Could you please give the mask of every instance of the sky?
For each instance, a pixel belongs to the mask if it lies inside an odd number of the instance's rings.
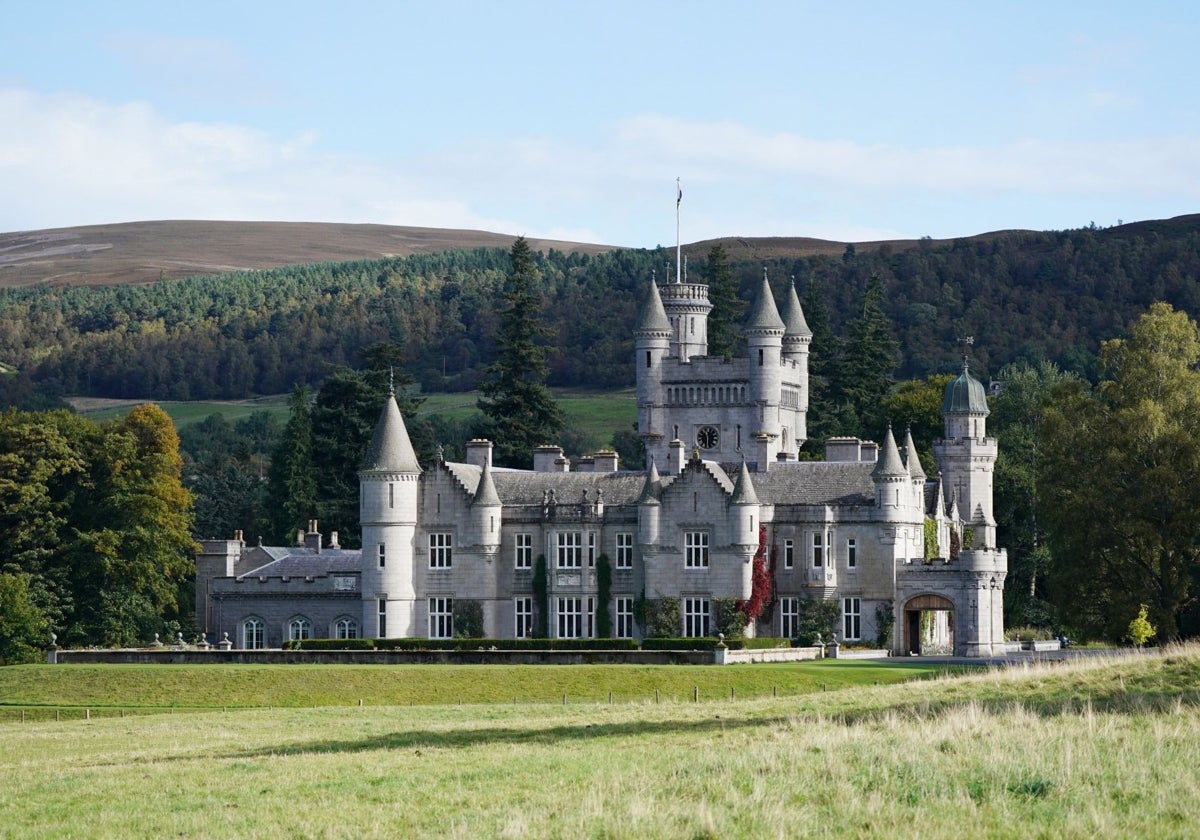
[[[808,236],[842,241],[963,236],[995,230],[1078,228],[1200,212],[1200,7],[1188,2],[712,2],[543,0],[340,2],[108,2],[0,0],[0,232],[159,219],[209,219],[371,223],[471,229],[636,247],[675,244],[677,234],[685,242],[728,236]]]

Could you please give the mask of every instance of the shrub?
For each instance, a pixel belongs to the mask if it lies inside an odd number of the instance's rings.
[[[714,598],[713,603],[716,620],[716,629],[719,634],[724,634],[727,639],[741,638],[744,634],[749,619],[746,613],[741,607],[740,599],[732,598]]]
[[[656,599],[642,599],[638,605],[642,625],[648,638],[673,638],[680,630],[680,603],[678,598],[665,597]]]
[[[353,651],[372,650],[376,648],[375,640],[363,638],[353,639],[323,639],[314,639],[294,640],[287,643],[285,647],[289,649],[300,650],[338,650]]]
[[[876,640],[878,647],[885,649],[890,648],[892,639],[894,619],[895,618],[893,601],[889,600],[878,603],[875,609],[875,616],[877,633]]]
[[[455,599],[453,603],[453,620],[454,637],[459,638],[477,639],[483,637],[483,607],[479,601],[466,599]]]

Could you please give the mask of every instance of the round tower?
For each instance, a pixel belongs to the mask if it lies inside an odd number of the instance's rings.
[[[415,606],[414,556],[418,514],[420,468],[393,392],[388,395],[360,469],[360,520],[362,535],[362,566],[363,634],[367,637],[399,637],[416,635]]]
[[[662,305],[669,325],[671,354],[684,364],[693,356],[703,356],[707,354],[707,316],[713,307],[707,296],[708,286],[702,283],[677,282],[664,285],[660,288]]]
[[[910,472],[901,459],[892,430],[889,424],[880,454],[872,473],[872,480],[875,486],[876,504],[883,518],[889,521],[895,521],[907,518],[907,509],[911,507],[912,489]]]
[[[797,384],[795,397],[782,407],[790,414],[790,425],[794,430],[794,444],[797,450],[807,439],[806,416],[809,400],[809,351],[813,334],[804,316],[793,278],[788,290],[782,315],[786,327],[782,342],[782,361],[795,367],[788,380]]]
[[[750,399],[758,405],[755,414],[755,427],[751,432],[758,445],[756,454],[761,469],[766,469],[779,450],[780,424],[779,420],[782,385],[782,347],[785,325],[778,312],[765,270],[761,289],[745,328],[749,354],[749,373]]]
[[[492,478],[490,458],[484,463],[478,485],[470,506],[472,534],[486,559],[493,559],[500,549],[501,541],[501,525],[502,503]]]
[[[665,397],[663,385],[663,366],[670,350],[672,328],[664,309],[657,284],[652,281],[635,330],[637,403],[638,407],[638,432],[645,443],[648,460],[661,451],[665,440]]]
[[[970,375],[968,363],[964,360],[962,373],[945,387],[942,409],[946,438],[934,443],[934,451],[948,492],[957,502],[968,527],[978,528],[976,545],[995,547],[993,504],[993,474],[998,451],[997,440],[986,435],[986,418],[989,413],[984,385]]]

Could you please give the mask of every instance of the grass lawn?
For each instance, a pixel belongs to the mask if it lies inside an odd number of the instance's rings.
[[[1200,832],[1200,689],[1200,650],[1193,648],[1158,655],[1088,660],[999,672],[750,700],[516,705],[386,706],[299,708],[0,724],[0,837],[582,837],[1190,837]]]

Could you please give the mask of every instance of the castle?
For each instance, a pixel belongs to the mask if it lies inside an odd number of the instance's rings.
[[[541,631],[554,638],[644,637],[645,604],[664,606],[675,636],[716,636],[722,608],[753,598],[755,562],[765,564],[773,582],[773,607],[745,629],[750,634],[795,638],[805,604],[816,598],[837,604],[837,640],[870,644],[888,637],[893,654],[938,652],[984,657],[1002,652],[1006,552],[997,546],[991,484],[998,443],[987,435],[985,387],[964,368],[943,393],[944,439],[934,444],[940,475],[931,481],[921,468],[910,434],[899,447],[890,428],[881,445],[852,438],[829,439],[824,462],[800,461],[809,397],[808,356],[812,337],[794,286],[789,287],[781,316],[766,276],[745,327],[748,355],[730,360],[707,355],[708,288],[700,282],[650,283],[636,328],[638,427],[648,458],[637,470],[621,470],[615,452],[601,451],[571,464],[556,445],[536,449],[531,471],[493,467],[489,440],[470,440],[465,461],[419,464],[394,397],[387,398],[360,472],[362,551],[326,544],[314,520],[291,547],[247,546],[242,538],[204,541],[197,557],[197,621],[212,642],[226,637],[239,648],[278,647],[288,640],[308,638],[407,637],[449,638],[458,633],[494,638],[530,637]]]

